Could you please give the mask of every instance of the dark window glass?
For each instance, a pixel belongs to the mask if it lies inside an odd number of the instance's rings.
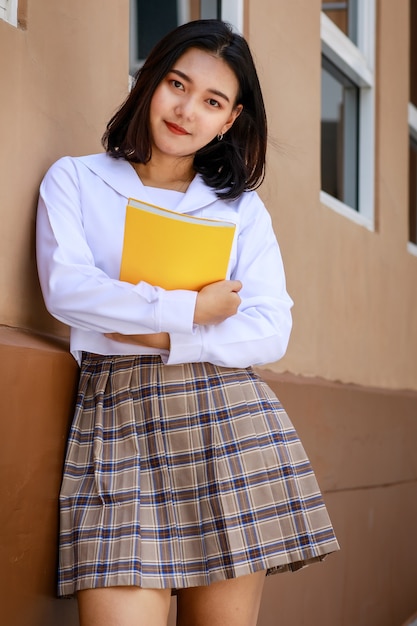
[[[323,56],[322,67],[321,122],[321,189],[354,209],[358,211],[358,170],[359,166],[358,147],[359,117],[359,88],[351,81],[327,59]]]
[[[410,100],[413,105],[417,107],[417,4],[416,0],[411,0],[410,3]]]
[[[417,141],[410,137],[409,154],[409,239],[412,243],[417,244]]]
[[[357,44],[357,4],[358,0],[337,0],[332,2],[322,2],[322,10],[338,27],[338,28],[356,44]]]
[[[409,241],[417,245],[417,142],[416,137],[410,136],[409,151]],[[409,78],[410,98],[410,102],[417,108],[417,8],[417,4],[415,0],[410,0],[410,58],[409,62],[410,74]]]
[[[156,42],[162,38],[165,34],[177,26],[178,20],[177,4],[176,0],[159,0],[159,2],[155,2],[148,0],[136,0],[137,13],[137,17],[135,26],[136,30],[136,55],[138,59],[145,59]]]

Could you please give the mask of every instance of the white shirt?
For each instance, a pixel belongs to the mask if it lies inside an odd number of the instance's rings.
[[[144,186],[131,165],[123,159],[116,160],[105,153],[78,158],[64,157],[51,166],[41,185],[37,219],[37,258],[40,281],[47,309],[55,317],[71,327],[70,345],[71,353],[80,362],[82,350],[104,355],[161,353],[157,350],[111,340],[104,337],[104,333],[115,332],[125,334],[168,332],[170,336],[170,351],[160,354],[166,364],[205,361],[228,367],[243,367],[277,361],[286,351],[292,324],[290,309],[293,303],[286,291],[285,278],[281,256],[268,213],[256,192],[246,192],[234,201],[221,201],[197,174],[185,194],[166,208],[193,215],[227,220],[237,224],[227,278],[239,279],[244,285],[239,293],[242,300],[237,314],[216,325],[203,326],[192,324],[197,293],[185,290],[167,290],[141,282],[135,285],[119,280],[126,205],[129,196],[155,204],[155,198],[150,188]]]

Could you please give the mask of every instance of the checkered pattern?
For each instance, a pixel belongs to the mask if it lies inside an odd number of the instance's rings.
[[[147,588],[179,588],[202,585],[263,570],[269,573],[297,569],[339,548],[309,462],[288,416],[270,389],[251,369],[236,370],[203,363],[165,366],[158,356],[104,357],[86,354],[82,366],[76,412],[70,435],[60,500],[61,512],[59,595],[72,595],[76,590],[101,586],[135,585]]]

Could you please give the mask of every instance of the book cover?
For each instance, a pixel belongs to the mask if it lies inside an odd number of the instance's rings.
[[[120,275],[120,280],[136,284],[141,281],[167,289],[180,289],[199,290],[207,284],[225,279],[231,251],[235,228],[235,223],[214,219],[202,218],[174,212],[130,197],[126,210],[124,239]]]

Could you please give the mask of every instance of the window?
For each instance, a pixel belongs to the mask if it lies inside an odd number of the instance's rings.
[[[409,66],[410,70],[409,79],[410,97],[408,118],[409,128],[409,238],[409,250],[417,255],[417,79],[416,75],[417,69],[417,8],[415,0],[410,0],[410,53]]]
[[[17,0],[0,0],[0,18],[8,22],[14,26],[17,26]]]
[[[374,199],[374,59],[375,37],[375,0],[347,0],[349,1],[322,2],[321,25],[322,55],[321,128],[321,199],[322,203],[365,226],[373,229]]]
[[[243,29],[243,0],[162,0],[158,3],[147,0],[130,0],[130,75],[135,74],[155,43],[176,26],[191,20],[215,18],[222,19],[231,23],[241,33]]]
[[[358,164],[359,98],[359,87],[345,75],[333,64],[324,57],[322,64],[322,102],[321,125],[321,170],[322,174],[321,187],[323,191],[338,199],[353,209],[358,210],[358,179],[359,173]]]

